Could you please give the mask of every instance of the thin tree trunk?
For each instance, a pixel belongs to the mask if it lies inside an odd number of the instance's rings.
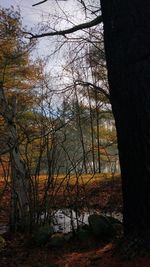
[[[99,113],[98,102],[97,91],[95,91],[95,98],[96,114],[96,121],[97,137],[97,148],[98,164],[98,173],[101,173],[101,165],[100,150],[100,134],[99,119]]]
[[[91,99],[89,90],[89,86],[87,89],[88,93],[89,106],[90,114],[90,119],[91,133],[92,150],[92,154],[93,166],[93,170],[94,174],[96,173],[95,162],[95,153],[94,138],[94,130],[93,121],[92,110]]]
[[[75,88],[75,93],[77,108],[77,121],[80,133],[80,139],[82,147],[83,155],[83,164],[85,173],[87,173],[87,169],[86,158],[87,158],[85,146],[83,133],[81,119],[80,109],[78,97],[77,92],[76,86]]]
[[[118,139],[118,144],[120,161],[122,178],[123,200],[124,230],[126,235],[131,234],[135,234],[139,236],[149,237],[150,233],[150,14],[150,1],[130,0],[123,1],[101,0],[104,25],[104,32],[106,56],[108,68],[108,74],[112,107],[116,123]]]
[[[95,93],[94,99],[95,97],[95,103],[96,119],[96,127],[97,143],[97,155],[98,169],[98,173],[101,173],[101,164],[100,149],[100,134],[99,119],[99,114],[98,99],[98,94],[96,90],[95,90],[94,94]],[[89,56],[89,60],[91,69],[92,79],[95,85],[97,84],[97,80],[96,76],[94,72],[94,70],[92,66],[92,58],[90,54]]]
[[[29,230],[30,222],[29,217],[30,219],[29,212],[29,181],[26,176],[26,170],[23,162],[21,159],[19,150],[17,130],[15,121],[16,111],[16,98],[12,99],[12,103],[11,108],[7,101],[2,82],[0,85],[0,115],[3,117],[8,130],[9,130],[9,139],[6,145],[6,151],[10,153],[11,157],[11,184],[12,188],[11,197],[11,204],[10,227],[13,232],[19,229],[24,231]],[[2,152],[4,153],[4,148]]]
[[[29,202],[29,181],[26,176],[26,170],[23,161],[21,161],[19,151],[17,146],[15,146],[15,147],[11,152],[11,183],[12,187],[11,206],[11,207],[10,229],[13,231],[21,230],[24,231],[29,231],[30,229],[30,223]]]

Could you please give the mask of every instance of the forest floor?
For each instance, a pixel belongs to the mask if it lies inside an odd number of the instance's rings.
[[[116,250],[116,244],[112,242],[107,243],[103,244],[97,241],[97,243],[92,240],[87,240],[87,242],[82,243],[76,240],[73,241],[56,248],[52,248],[47,245],[41,248],[33,247],[29,245],[25,238],[20,236],[8,238],[6,247],[1,250],[0,255],[0,266],[3,267],[91,267],[141,267],[150,267],[150,258],[147,257],[143,258],[137,257],[133,259],[127,259],[121,256]]]
[[[110,241],[104,242],[91,236],[87,239],[82,241],[77,238],[73,238],[67,242],[67,241],[56,247],[47,242],[44,246],[38,247],[32,244],[30,236],[24,236],[20,234],[14,235],[6,232],[3,236],[5,240],[5,244],[2,247],[0,243],[0,266],[3,267],[87,267],[91,266],[100,267],[150,267],[150,257],[145,256],[144,258],[138,256],[130,258],[124,253],[120,253],[119,246],[119,242],[123,242],[124,246],[126,247],[125,241],[123,241],[121,233],[117,240],[116,238]],[[91,208],[105,212],[121,212],[122,207],[121,184],[120,180],[117,176],[117,178],[110,180],[95,181],[89,184],[86,188],[86,197],[88,200]],[[0,203],[1,212],[0,213],[0,223],[4,225],[8,223],[9,203],[10,197],[9,188],[7,188]],[[61,204],[64,196],[59,192],[56,204]],[[71,196],[73,197],[75,193],[75,186]],[[82,194],[82,190],[80,190],[81,196]]]

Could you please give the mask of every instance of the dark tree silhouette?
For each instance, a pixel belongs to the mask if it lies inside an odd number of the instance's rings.
[[[101,0],[104,28],[105,48],[107,61],[109,85],[110,85],[110,98],[117,128],[119,153],[122,177],[123,201],[124,231],[126,235],[135,235],[142,239],[149,238],[150,232],[150,15],[150,3],[148,0],[143,2],[139,0],[111,1],[113,0]]]

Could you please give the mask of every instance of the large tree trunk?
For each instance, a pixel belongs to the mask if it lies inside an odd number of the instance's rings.
[[[118,139],[118,144],[122,178],[123,200],[124,231],[126,235],[130,234],[134,234],[146,237],[150,235],[150,1],[132,0],[101,0],[104,25],[104,32],[106,56],[108,69],[108,76],[110,88],[110,94],[113,112],[115,117]]]

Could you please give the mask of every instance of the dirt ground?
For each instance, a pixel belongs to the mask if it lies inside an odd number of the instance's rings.
[[[137,257],[131,260],[127,259],[123,259],[122,256],[116,254],[115,244],[111,242],[104,244],[96,243],[91,240],[86,242],[86,244],[78,241],[73,241],[56,248],[51,248],[48,244],[41,248],[32,247],[24,237],[19,236],[15,238],[13,236],[11,240],[10,236],[7,240],[7,246],[1,250],[0,255],[0,266],[3,267],[91,267],[140,267],[150,267],[150,258],[141,258]]]

